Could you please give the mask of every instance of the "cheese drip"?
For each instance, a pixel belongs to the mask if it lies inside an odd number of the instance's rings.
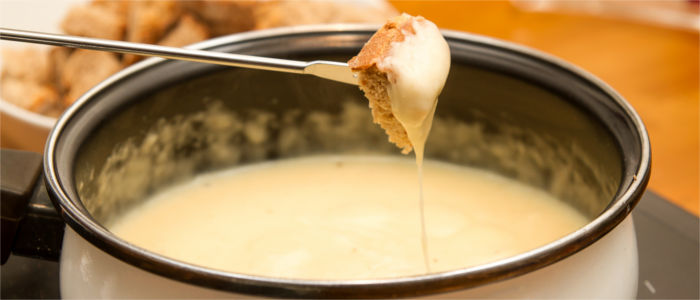
[[[421,224],[422,247],[426,272],[430,273],[430,266],[424,215],[423,178],[422,164],[424,155],[426,141],[430,131],[439,95],[445,83],[450,67],[450,54],[449,47],[436,25],[426,19],[420,18],[412,18],[410,29],[402,29],[403,41],[392,43],[388,55],[376,65],[379,69],[386,72],[389,82],[387,89],[394,117],[402,124],[413,147],[418,169],[419,197],[419,204]]]

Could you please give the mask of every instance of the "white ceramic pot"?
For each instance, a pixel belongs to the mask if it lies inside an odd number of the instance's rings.
[[[637,285],[637,254],[633,222],[629,213],[640,198],[649,179],[650,152],[648,137],[639,116],[617,93],[596,78],[563,61],[523,47],[483,37],[445,31],[453,58],[449,78],[442,94],[436,119],[452,118],[457,126],[473,126],[481,139],[460,146],[453,139],[428,141],[428,152],[429,158],[490,169],[549,191],[590,217],[590,222],[582,228],[558,240],[522,254],[480,266],[420,276],[377,280],[345,281],[317,281],[270,278],[219,271],[180,262],[127,243],[107,230],[104,224],[127,207],[143,200],[148,192],[179,178],[180,172],[149,172],[157,167],[175,170],[187,163],[192,175],[217,167],[274,159],[287,155],[281,151],[249,146],[245,139],[223,138],[226,147],[240,151],[235,160],[206,155],[210,139],[199,140],[200,135],[213,134],[198,124],[178,133],[183,144],[162,146],[156,154],[170,156],[158,165],[143,151],[147,134],[168,129],[168,120],[181,120],[205,112],[214,99],[220,99],[224,108],[242,115],[252,111],[264,111],[275,117],[297,108],[302,116],[310,110],[336,114],[344,98],[363,100],[358,88],[313,77],[150,59],[117,73],[84,95],[59,119],[49,137],[44,155],[44,173],[48,193],[67,225],[61,257],[61,291],[65,298],[225,297],[256,296],[304,298],[452,297],[559,298],[634,298]],[[266,56],[290,57],[302,60],[324,59],[345,61],[356,52],[377,28],[364,26],[330,25],[279,29],[228,36],[197,44],[196,48]],[[358,150],[348,145],[324,145],[313,130],[293,155]],[[135,170],[124,168],[134,157],[155,164]],[[355,141],[364,151],[386,149],[378,143]],[[136,189],[119,182],[125,178],[139,178]],[[267,128],[269,136],[274,137],[276,128]],[[191,137],[197,146],[187,142]]]
[[[631,215],[611,232],[591,246],[568,258],[543,268],[524,275],[474,288],[434,295],[435,298],[462,299],[466,298],[489,299],[637,299],[638,263],[636,236]],[[61,296],[67,299],[81,299],[178,298],[241,298],[251,296],[206,288],[163,277],[125,263],[115,258],[92,245],[69,228],[64,237],[64,245],[60,264]]]

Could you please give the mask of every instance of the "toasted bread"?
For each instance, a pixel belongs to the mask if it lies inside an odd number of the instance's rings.
[[[180,19],[178,23],[164,38],[159,41],[159,44],[167,46],[180,47],[184,46],[207,39],[210,36],[208,28],[203,24],[196,20],[192,15],[185,13]]]
[[[70,105],[80,96],[95,85],[121,69],[121,65],[115,55],[111,53],[88,50],[75,50],[70,56],[63,67],[61,79],[61,85],[68,91],[63,100],[66,106]]]
[[[389,55],[392,43],[403,41],[405,37],[401,30],[413,31],[411,23],[413,17],[403,14],[389,20],[382,28],[377,31],[363,47],[357,56],[353,57],[348,63],[352,70],[358,74],[359,85],[369,102],[375,124],[379,124],[386,132],[390,141],[400,148],[404,154],[410,153],[413,147],[403,126],[393,114],[387,89],[389,82],[387,70],[380,70],[378,64]]]
[[[117,12],[106,7],[95,5],[78,5],[72,7],[61,23],[61,28],[68,34],[73,35],[107,39],[116,40],[121,40],[124,36],[126,26],[124,17]]]

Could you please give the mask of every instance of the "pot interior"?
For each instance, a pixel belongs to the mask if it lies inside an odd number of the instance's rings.
[[[156,83],[102,121],[83,143],[75,163],[75,176],[80,198],[92,216],[102,224],[140,202],[153,192],[200,173],[249,163],[315,154],[361,153],[401,155],[379,127],[372,123],[367,101],[357,87],[307,76],[250,70],[211,68],[190,77]],[[616,193],[621,181],[622,157],[613,138],[598,120],[557,93],[527,80],[465,64],[455,60],[446,85],[440,97],[433,128],[426,146],[426,158],[488,169],[548,191],[591,218],[601,213]],[[310,60],[317,58],[344,61],[350,56],[294,55],[293,59]]]
[[[125,71],[81,101],[60,134],[55,153],[59,177],[69,199],[85,213],[85,218],[103,225],[160,189],[204,172],[258,162],[316,154],[362,153],[400,155],[400,151],[388,142],[383,131],[372,122],[366,99],[357,87],[308,76],[214,66],[195,63],[152,60],[142,65]],[[592,219],[600,215],[625,188],[639,164],[634,162],[641,147],[623,108],[619,107],[604,90],[588,81],[579,74],[537,57],[453,35],[448,37],[453,57],[449,77],[440,98],[433,127],[426,145],[426,158],[435,160],[487,169],[547,191]],[[280,36],[270,35],[247,40],[232,39],[211,43],[216,50],[310,61],[318,59],[348,61],[370,36],[371,31],[354,32],[294,33]]]

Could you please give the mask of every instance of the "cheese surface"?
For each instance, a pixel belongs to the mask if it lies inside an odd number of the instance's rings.
[[[203,175],[158,193],[108,226],[116,235],[135,245],[174,259],[220,270],[271,277],[329,280],[389,278],[425,274],[422,250],[415,163],[412,159],[387,156],[312,156],[246,166]],[[430,246],[430,262],[433,273],[482,264],[522,253],[557,239],[585,225],[587,220],[572,208],[542,191],[488,172],[427,160],[424,166],[424,187],[427,242]]]

